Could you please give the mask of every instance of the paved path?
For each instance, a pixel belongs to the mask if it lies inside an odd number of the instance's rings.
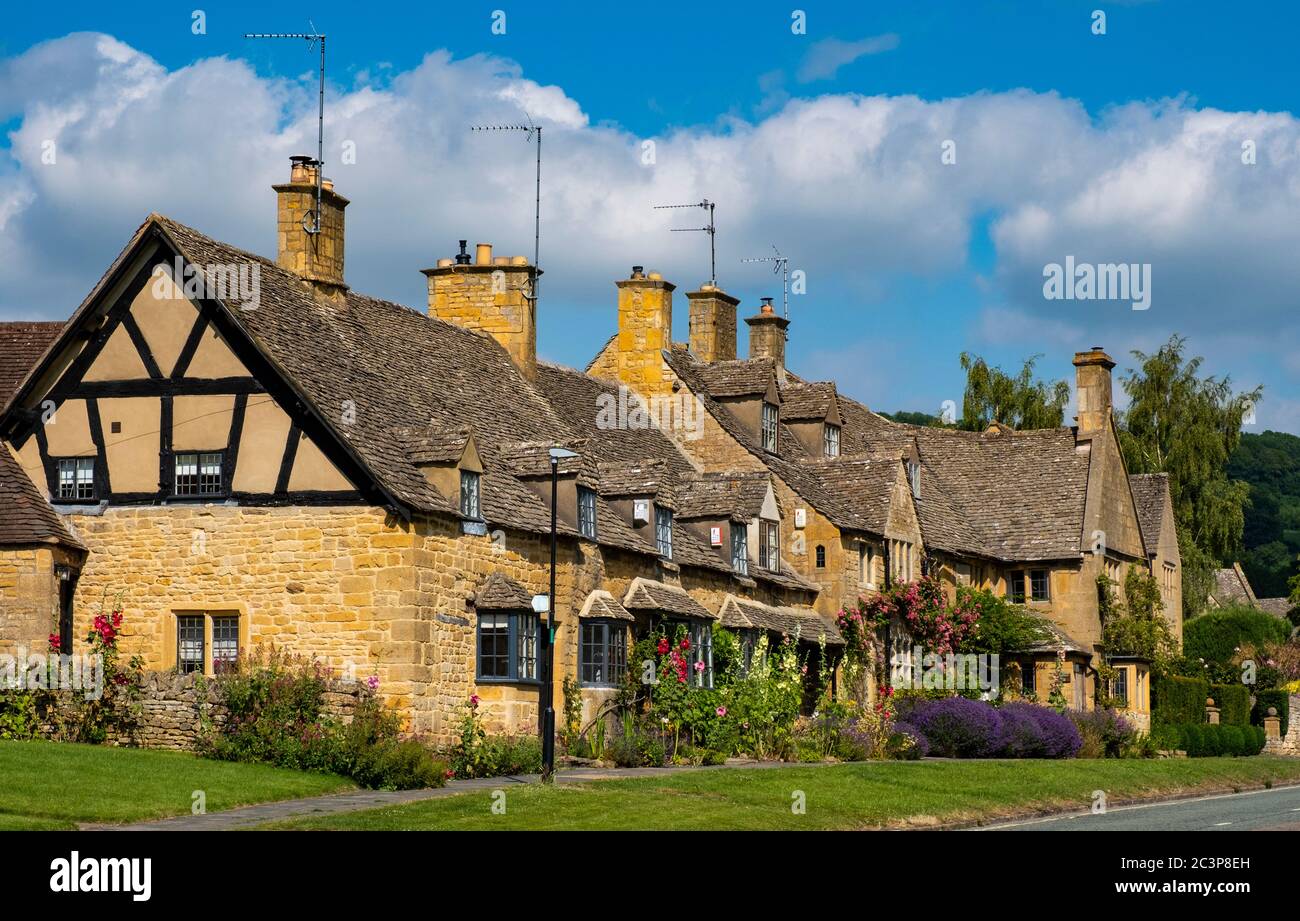
[[[127,825],[82,825],[84,830],[173,831],[206,831],[244,829],[258,825],[290,818],[336,814],[398,805],[480,791],[490,791],[516,784],[536,783],[540,780],[538,774],[453,781],[441,788],[400,791],[363,790],[252,805],[203,815],[185,815]],[[556,783],[572,784],[596,781],[661,776],[681,772],[735,769],[778,769],[786,767],[808,767],[817,765],[764,762],[733,761],[719,766],[673,766],[657,768],[624,768],[620,769],[575,767],[563,768],[556,773]]]
[[[1138,804],[1113,807],[1103,814],[1084,812],[1030,819],[983,827],[979,830],[1069,831],[1246,831],[1251,830],[1300,831],[1300,787],[1292,786],[1233,794],[1213,795],[1160,803]]]

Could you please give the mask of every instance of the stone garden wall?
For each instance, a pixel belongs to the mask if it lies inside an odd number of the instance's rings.
[[[1290,714],[1288,732],[1279,740],[1266,742],[1266,753],[1300,757],[1300,695],[1292,694],[1289,698]]]

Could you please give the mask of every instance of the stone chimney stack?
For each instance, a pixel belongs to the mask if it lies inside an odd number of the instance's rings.
[[[734,360],[737,356],[737,307],[740,301],[711,284],[704,284],[700,290],[686,293],[689,305],[690,351],[701,361],[709,363]]]
[[[772,304],[772,298],[762,298],[762,305],[758,314],[745,319],[749,329],[749,358],[771,358],[775,360],[779,375],[784,376],[786,339],[789,320],[776,314]]]
[[[532,293],[537,271],[524,256],[493,256],[491,243],[478,243],[473,258],[467,251],[467,241],[461,240],[457,256],[437,260],[436,268],[421,270],[428,280],[428,315],[471,330],[488,334],[504,347],[524,376],[531,380],[536,377],[536,308]]]
[[[618,329],[615,356],[617,379],[638,393],[652,394],[665,383],[665,373],[661,351],[672,347],[672,293],[676,288],[656,272],[645,273],[642,266],[633,266],[630,278],[616,281],[618,292]]]
[[[344,280],[344,210],[350,202],[334,191],[332,180],[322,179],[319,233],[309,232],[315,229],[318,163],[315,159],[302,155],[291,157],[291,173],[289,182],[272,186],[277,195],[278,252],[277,264],[309,281],[322,293],[333,296],[341,296],[348,290]]]
[[[1077,422],[1080,436],[1102,431],[1109,423],[1113,408],[1112,387],[1112,370],[1116,364],[1099,345],[1089,350],[1076,353],[1073,360],[1076,371]]]

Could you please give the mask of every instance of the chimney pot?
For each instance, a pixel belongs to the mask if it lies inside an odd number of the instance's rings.
[[[644,267],[639,265],[633,265],[630,277],[633,279],[639,279],[644,277]]]
[[[476,246],[476,252],[475,261],[477,265],[483,266],[492,264],[492,244],[488,243],[478,243]]]
[[[459,251],[454,260],[456,265],[469,265],[471,262],[471,258],[467,251],[467,240],[458,240],[459,244]]]

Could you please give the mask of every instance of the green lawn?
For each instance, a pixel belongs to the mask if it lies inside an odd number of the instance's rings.
[[[504,785],[506,814],[493,814],[491,793],[477,792],[397,807],[275,823],[263,827],[281,829],[395,830],[473,829],[534,830],[847,829],[936,823],[1011,815],[1038,808],[1088,808],[1095,790],[1104,789],[1111,802],[1131,797],[1250,787],[1300,781],[1300,760],[1262,756],[1238,759],[887,762],[758,770],[720,770],[557,787]],[[796,790],[804,794],[806,814],[793,812]]]
[[[0,830],[69,829],[79,822],[119,823],[191,812],[193,791],[204,790],[208,813],[253,803],[309,796],[349,789],[354,785],[342,778],[256,765],[211,761],[183,753],[47,742],[4,742],[0,742]]]

